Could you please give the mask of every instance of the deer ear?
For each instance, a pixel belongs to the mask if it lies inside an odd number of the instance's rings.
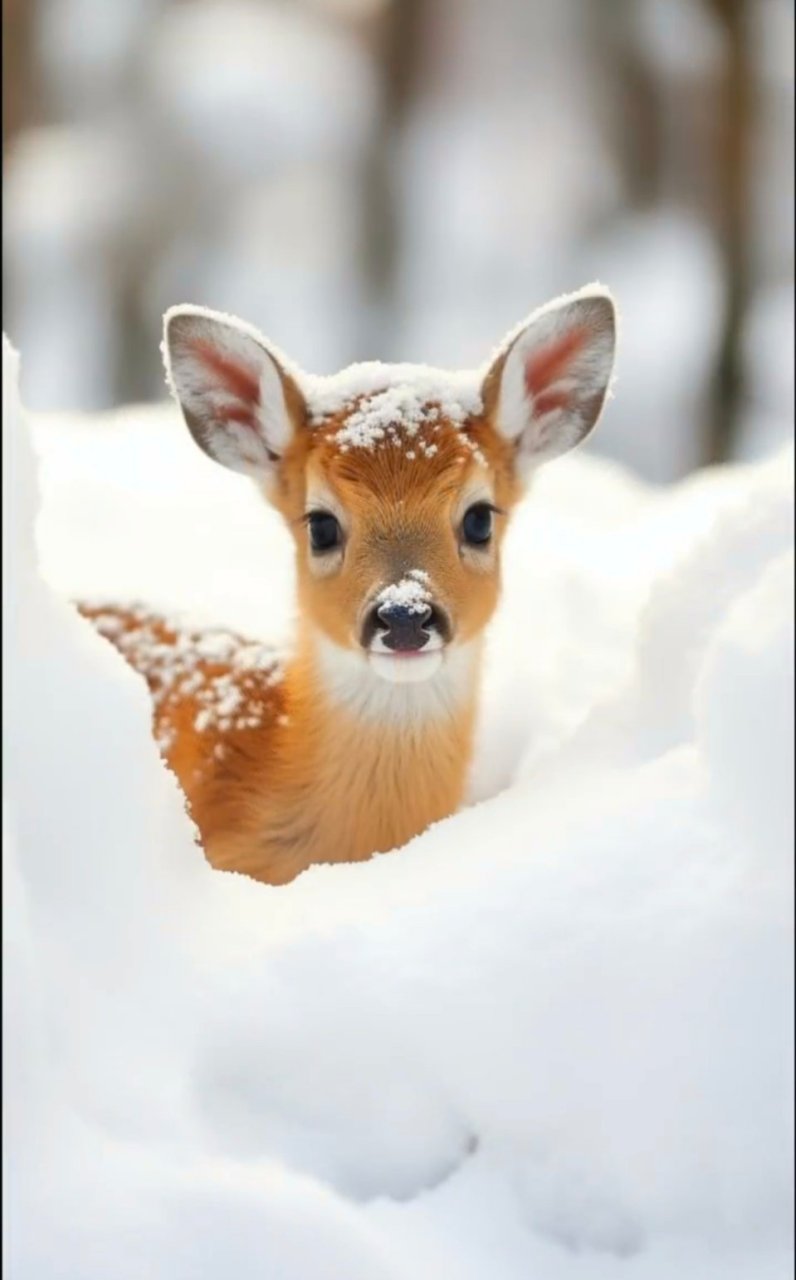
[[[490,367],[484,386],[484,399],[498,434],[516,443],[518,465],[525,470],[571,449],[585,439],[596,424],[606,398],[614,362],[616,322],[614,304],[608,291],[598,286],[590,286],[576,293],[556,300],[534,313],[512,338]]]
[[[270,474],[292,439],[304,412],[303,400],[294,381],[256,332],[233,317],[196,307],[183,306],[171,308],[164,317],[163,354],[168,382],[181,408],[186,423],[196,443],[214,460],[229,468],[260,479]]]

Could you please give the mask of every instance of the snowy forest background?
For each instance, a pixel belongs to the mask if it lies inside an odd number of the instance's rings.
[[[794,985],[793,3],[778,0],[4,0],[3,637],[4,666],[3,887],[3,1271],[18,1280],[638,1280],[785,1280],[793,1275]],[[503,600],[489,632],[469,803],[397,851],[355,865],[317,866],[280,888],[213,871],[202,856],[177,783],[157,754],[145,684],[73,608],[73,599],[132,600],[285,648],[294,633],[295,580],[288,533],[251,484],[204,458],[165,399],[159,348],[163,308],[187,300],[241,313],[312,372],[371,357],[470,365],[539,302],[598,277],[615,292],[622,314],[616,393],[588,447],[541,470],[505,537]]]
[[[161,312],[174,302],[191,301],[238,313],[256,324],[306,368],[323,373],[362,358],[411,359],[457,367],[480,361],[508,328],[546,298],[598,277],[614,290],[624,315],[618,397],[590,448],[622,460],[648,480],[671,481],[706,461],[759,457],[793,432],[793,9],[788,0],[489,0],[3,0],[4,327],[23,359],[22,397],[32,410],[92,410],[164,395],[158,348]]]

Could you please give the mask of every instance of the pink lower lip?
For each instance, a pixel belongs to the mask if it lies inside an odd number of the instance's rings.
[[[379,651],[376,656],[402,660],[416,659],[423,656],[427,656],[439,650],[422,648],[413,650],[401,650]]]

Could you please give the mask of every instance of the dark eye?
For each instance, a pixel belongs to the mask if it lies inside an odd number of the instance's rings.
[[[314,552],[321,553],[331,550],[341,545],[342,537],[340,525],[334,516],[325,512],[311,512],[307,517],[311,547]]]
[[[489,503],[476,503],[466,511],[462,525],[462,533],[464,541],[471,545],[483,545],[489,542],[492,536],[493,514],[493,509]]]

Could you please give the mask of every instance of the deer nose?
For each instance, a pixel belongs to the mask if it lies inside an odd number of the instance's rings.
[[[427,644],[430,638],[429,631],[425,629],[433,614],[432,608],[428,605],[416,603],[412,605],[385,603],[376,609],[376,624],[381,633],[381,639],[386,647],[398,652],[403,652],[421,649]]]

